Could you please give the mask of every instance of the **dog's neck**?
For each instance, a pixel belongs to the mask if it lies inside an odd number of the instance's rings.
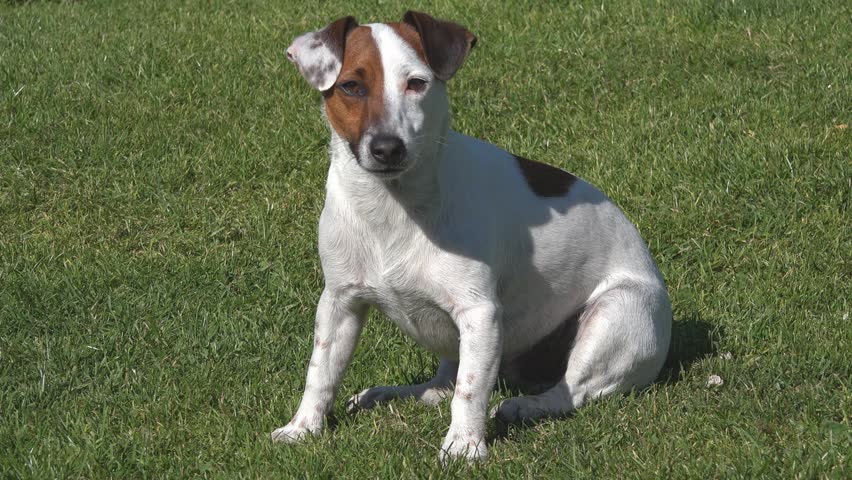
[[[450,130],[448,121],[436,133],[422,136],[418,148],[418,159],[413,166],[398,177],[390,179],[382,178],[361,167],[346,141],[331,128],[330,154],[331,162],[327,187],[329,195],[333,195],[346,204],[360,220],[376,227],[386,226],[390,223],[409,222],[428,223],[442,210],[442,198],[439,176],[444,160]]]

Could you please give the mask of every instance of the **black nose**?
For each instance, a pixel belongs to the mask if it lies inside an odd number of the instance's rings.
[[[405,145],[399,137],[388,135],[375,135],[370,143],[370,151],[375,160],[384,165],[389,166],[397,165],[405,158],[406,150]]]

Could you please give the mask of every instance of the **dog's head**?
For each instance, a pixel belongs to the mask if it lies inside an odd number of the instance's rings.
[[[362,168],[384,178],[396,178],[416,163],[423,154],[436,146],[449,121],[448,102],[445,83],[455,74],[476,42],[476,37],[465,28],[455,23],[435,19],[424,13],[408,11],[401,22],[360,26],[353,17],[342,18],[317,31],[304,34],[296,38],[287,50],[287,57],[294,62],[308,83],[323,93],[326,114],[333,130],[346,142]]]

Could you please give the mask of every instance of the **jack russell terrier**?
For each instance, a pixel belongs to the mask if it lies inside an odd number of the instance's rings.
[[[541,394],[505,399],[490,414],[507,423],[564,415],[599,397],[650,385],[660,372],[669,348],[672,312],[664,281],[639,233],[614,203],[592,185],[560,169],[507,153],[498,147],[451,130],[447,85],[477,41],[475,36],[460,25],[409,10],[401,22],[359,25],[352,16],[340,19],[319,30],[298,36],[286,53],[310,85],[321,92],[331,135],[326,201],[319,221],[319,253],[326,282],[316,312],[313,350],[301,404],[291,421],[271,434],[274,441],[295,442],[322,431],[371,305],[380,309],[408,335],[441,359],[435,377],[420,385],[375,387],[365,390],[348,400],[349,409],[365,409],[392,398],[414,398],[432,405],[451,395],[451,423],[439,454],[442,462],[450,458],[484,459],[488,453],[485,439],[488,401],[499,373],[508,383],[546,387]]]

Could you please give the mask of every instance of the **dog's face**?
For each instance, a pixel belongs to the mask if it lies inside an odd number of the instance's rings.
[[[295,63],[308,82],[323,93],[327,118],[336,134],[348,144],[359,165],[364,169],[382,178],[395,178],[413,166],[432,148],[442,141],[440,137],[449,122],[448,102],[445,83],[458,69],[477,40],[470,32],[456,24],[435,19],[423,13],[407,12],[402,22],[359,26],[353,17],[339,19],[321,30],[300,35],[287,50],[287,57]]]

